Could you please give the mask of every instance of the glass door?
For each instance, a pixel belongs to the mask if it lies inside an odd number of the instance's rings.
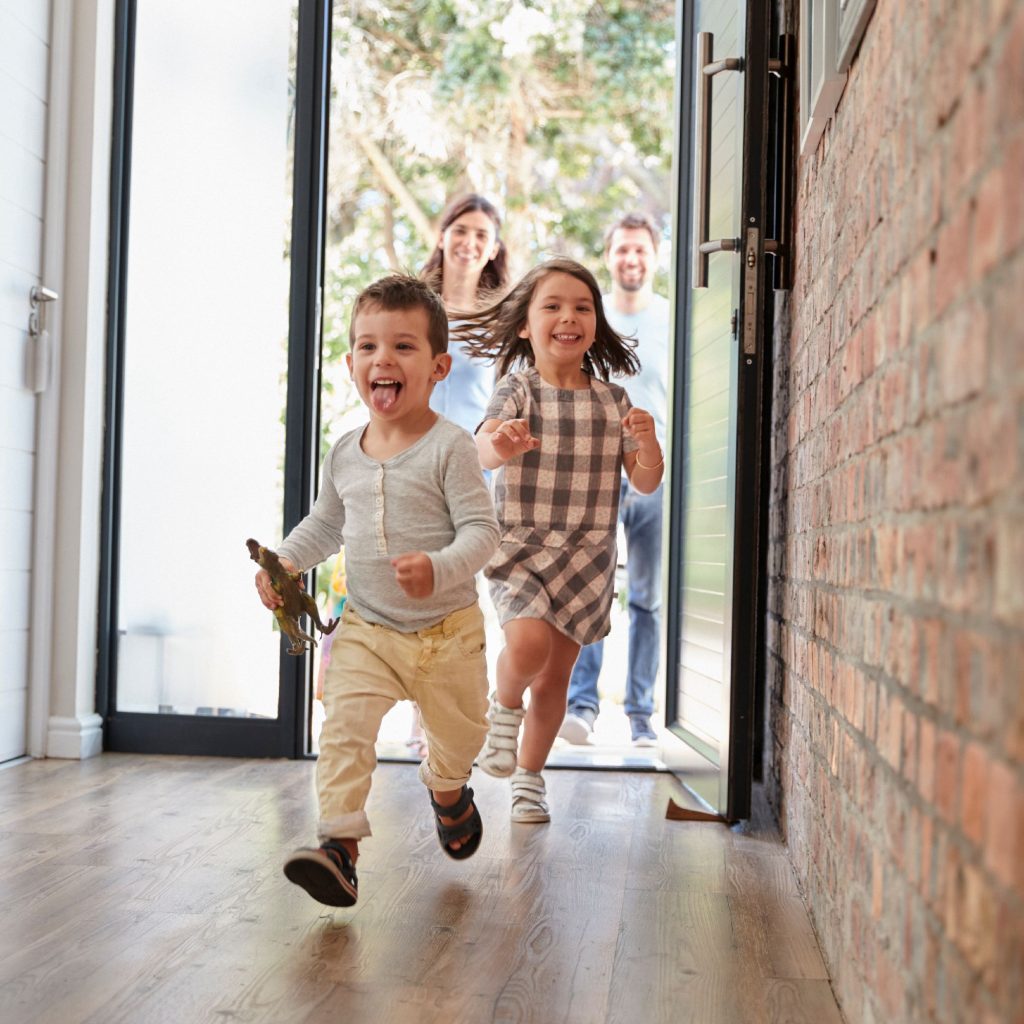
[[[308,507],[313,462],[310,395],[315,391],[320,190],[318,148],[323,126],[317,83],[323,83],[323,3],[289,0],[208,4],[196,0],[150,0],[119,5],[119,153],[115,154],[114,275],[105,522],[105,569],[101,608],[101,706],[106,705],[107,749],[245,755],[294,755],[306,658],[286,658],[271,616],[256,599],[247,537],[272,547]]]
[[[677,261],[677,355],[669,567],[669,649],[666,702],[668,727],[686,743],[685,753],[671,760],[680,778],[711,810],[731,820],[748,816],[750,800],[758,603],[760,423],[764,359],[761,351],[764,241],[763,208],[767,74],[767,4],[760,0],[707,1],[687,8],[683,37],[691,39],[689,67],[684,65],[680,117],[693,150],[681,153],[681,194],[694,196],[689,213],[690,249]]]

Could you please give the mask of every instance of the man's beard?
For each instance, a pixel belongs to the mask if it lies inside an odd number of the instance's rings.
[[[643,289],[646,283],[646,277],[640,276],[635,279],[626,279],[621,275],[617,275],[615,280],[617,284],[623,291],[632,293],[637,292]]]

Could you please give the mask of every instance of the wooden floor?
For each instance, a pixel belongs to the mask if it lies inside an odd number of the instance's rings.
[[[311,841],[315,810],[311,763],[107,755],[86,762],[38,761],[0,771],[0,1014],[3,1024],[306,1022],[365,1024],[516,1022],[755,1024],[841,1024],[840,1015],[785,850],[768,830],[665,820],[672,777],[645,773],[548,771],[553,822],[547,826],[509,824],[507,783],[478,774],[473,778],[486,828],[481,851],[467,863],[449,861],[438,849],[427,800],[412,765],[380,765],[368,809],[376,835],[364,842],[359,867],[360,903],[331,913],[282,878],[283,853]]]

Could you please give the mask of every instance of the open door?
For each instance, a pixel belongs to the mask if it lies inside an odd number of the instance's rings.
[[[754,748],[754,710],[763,609],[762,588],[762,413],[768,357],[764,350],[765,254],[781,254],[780,218],[767,209],[769,73],[785,79],[788,63],[769,59],[770,5],[764,0],[702,0],[684,7],[681,34],[684,55],[678,117],[680,196],[693,196],[692,206],[680,202],[676,237],[692,239],[689,248],[680,246],[676,269],[677,309],[669,564],[666,724],[686,744],[680,756],[668,758],[675,773],[713,812],[731,821],[749,816]]]
[[[105,747],[110,750],[241,756],[300,756],[309,657],[289,657],[270,616],[254,597],[247,537],[271,544],[301,519],[311,504],[317,460],[315,419],[318,366],[324,182],[325,92],[328,80],[329,0],[273,0],[257,5],[204,5],[198,0],[118,0],[116,102],[102,578],[100,596],[98,705],[105,720]]]

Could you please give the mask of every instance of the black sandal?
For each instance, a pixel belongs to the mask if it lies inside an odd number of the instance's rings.
[[[473,790],[464,785],[459,799],[454,805],[444,806],[436,802],[431,792],[430,799],[436,818],[436,830],[442,850],[450,857],[457,860],[467,859],[476,852],[481,842],[483,829],[481,817],[478,810],[473,803]],[[440,821],[440,817],[459,818],[472,804],[474,812],[464,821],[456,825],[445,825]],[[452,849],[449,844],[457,840],[468,840],[456,849]]]
[[[350,855],[343,845],[336,840],[328,839],[318,848],[299,848],[285,862],[283,870],[288,880],[301,887],[312,897],[319,902],[329,906],[348,907],[356,904],[358,882],[355,868]]]

